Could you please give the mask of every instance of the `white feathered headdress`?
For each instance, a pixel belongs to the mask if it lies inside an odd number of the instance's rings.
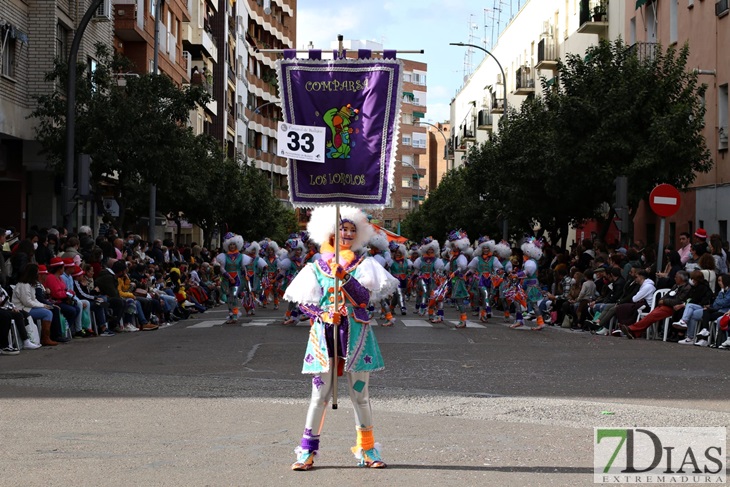
[[[227,252],[231,243],[235,244],[239,252],[243,249],[244,245],[243,238],[239,235],[234,234],[230,232],[224,236],[223,248],[224,252]]]
[[[373,235],[369,241],[369,245],[376,248],[382,252],[388,250],[389,246],[388,240],[385,232],[381,231],[375,231]]]
[[[431,237],[425,237],[422,241],[419,247],[418,251],[421,256],[425,255],[429,249],[433,249],[436,256],[440,256],[440,247],[439,242]]]
[[[315,208],[312,212],[310,220],[307,226],[307,232],[309,233],[310,239],[319,244],[329,243],[330,237],[334,236],[336,228],[339,228],[339,224],[336,224],[336,210],[334,206],[324,206]],[[351,250],[355,251],[366,247],[374,232],[373,228],[368,221],[367,216],[363,211],[357,208],[349,206],[340,206],[340,218],[341,222],[350,222],[355,225],[357,232],[352,244]]]
[[[246,255],[247,254],[253,255],[257,255],[260,251],[260,245],[255,241],[249,243],[245,250]]]
[[[533,237],[531,237],[520,246],[524,254],[530,258],[537,260],[541,258],[543,253],[541,247],[541,242]]]
[[[503,240],[494,246],[494,251],[498,256],[498,257],[502,259],[506,259],[510,257],[512,253],[511,247],[508,242]]]

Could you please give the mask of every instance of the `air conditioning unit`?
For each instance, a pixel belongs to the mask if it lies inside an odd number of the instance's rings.
[[[715,5],[715,12],[717,17],[722,17],[728,14],[730,10],[729,0],[718,0]]]
[[[94,19],[99,20],[111,20],[111,0],[103,0],[99,6],[94,14]]]

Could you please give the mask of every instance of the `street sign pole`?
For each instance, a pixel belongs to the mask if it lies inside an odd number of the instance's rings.
[[[679,210],[681,198],[679,192],[674,186],[667,184],[660,184],[651,191],[649,198],[649,204],[654,213],[660,216],[660,229],[657,256],[656,272],[662,272],[662,267],[663,250],[665,234],[666,217],[672,216]]]

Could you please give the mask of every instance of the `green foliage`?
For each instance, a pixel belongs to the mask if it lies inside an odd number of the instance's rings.
[[[605,220],[611,216],[606,211],[613,202],[616,176],[627,176],[629,183],[629,204],[633,211],[657,183],[668,183],[684,189],[693,182],[698,172],[709,172],[713,163],[701,132],[705,111],[701,101],[706,87],[698,84],[696,75],[687,69],[688,48],[662,50],[658,46],[653,54],[643,59],[619,40],[614,43],[603,42],[587,51],[586,56],[569,55],[558,67],[558,82],[549,87],[544,78],[542,98],[530,98],[500,121],[500,131],[487,143],[472,150],[468,158],[466,192],[456,191],[446,194],[453,199],[472,201],[482,196],[485,221],[495,221],[502,215],[507,217],[514,235],[518,236],[538,225],[552,236],[554,241],[566,236],[568,225],[591,219]],[[427,230],[441,230],[440,220],[429,214]],[[443,204],[444,211],[453,211],[453,207]]]

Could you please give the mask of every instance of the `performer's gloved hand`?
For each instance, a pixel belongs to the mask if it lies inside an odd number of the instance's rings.
[[[526,274],[522,271],[518,271],[520,272],[516,272],[518,273],[516,274],[518,278],[522,278],[526,277]]]
[[[333,258],[329,263],[330,269],[337,279],[342,280],[346,279],[344,277],[348,275],[347,273],[342,266],[337,263]]]

